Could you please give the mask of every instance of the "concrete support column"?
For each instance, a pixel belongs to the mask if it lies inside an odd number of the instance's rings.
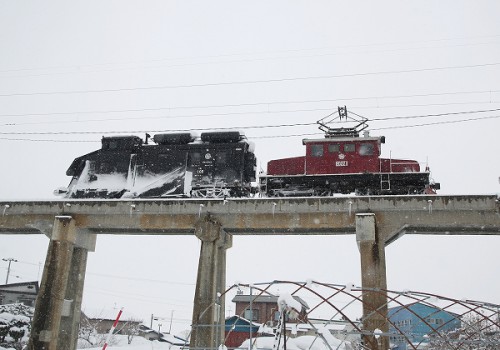
[[[195,292],[192,323],[192,330],[190,342],[191,349],[215,349],[223,342],[224,332],[224,296],[221,296],[225,289],[226,267],[226,250],[232,246],[232,237],[223,231],[221,224],[208,214],[195,225],[195,234],[201,241],[201,245],[196,288]]]
[[[226,255],[227,249],[232,247],[233,240],[233,236],[226,233],[222,230],[221,235],[217,241],[218,248],[217,257],[218,255],[217,272],[217,289],[216,293],[218,297],[218,310],[219,308],[218,317],[219,315],[218,324],[218,331],[216,339],[216,344],[220,345],[224,344],[225,338],[225,294],[221,294],[226,291]]]
[[[57,345],[66,292],[73,254],[73,250],[76,239],[76,231],[74,221],[70,216],[59,216],[55,218],[51,240],[49,245],[40,288],[36,303],[28,349],[33,350],[58,350]]]
[[[57,216],[55,220],[50,240],[39,293],[36,302],[31,334],[28,349],[33,350],[47,349],[54,350],[76,350],[77,343],[86,266],[88,251],[94,251],[96,239],[95,234],[77,233],[73,218],[69,216]]]
[[[82,300],[86,266],[87,262],[88,250],[84,248],[75,247],[73,251],[73,256],[66,290],[65,303],[65,307],[62,314],[60,332],[59,331],[58,349],[76,350],[77,346],[78,334],[80,322]]]
[[[373,334],[376,329],[384,333],[388,334],[387,310],[387,285],[385,255],[385,246],[377,231],[375,220],[375,214],[369,213],[367,214],[356,214],[356,237],[361,259],[362,283],[363,292],[362,296],[363,304],[363,329]],[[362,340],[365,346],[372,350],[385,350],[389,349],[389,340],[388,336],[383,336],[363,335]]]

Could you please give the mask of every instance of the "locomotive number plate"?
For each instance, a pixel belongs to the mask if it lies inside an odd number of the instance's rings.
[[[336,161],[336,166],[339,167],[344,167],[348,166],[348,161]]]

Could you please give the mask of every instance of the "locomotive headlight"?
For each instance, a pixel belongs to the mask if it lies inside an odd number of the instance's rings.
[[[208,160],[210,160],[212,157],[210,153],[206,153],[205,155],[205,159]]]

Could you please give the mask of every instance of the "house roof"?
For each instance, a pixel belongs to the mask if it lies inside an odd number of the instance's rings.
[[[3,291],[11,293],[17,293],[24,294],[37,295],[39,290],[38,281],[33,281],[35,282],[25,282],[8,284],[0,285],[0,291]]]
[[[145,334],[155,334],[160,342],[166,342],[172,345],[179,346],[184,346],[190,341],[182,338],[182,337],[168,333],[162,333],[152,329],[149,327],[145,325],[140,325],[140,331]]]
[[[251,299],[253,303],[272,303],[276,304],[278,300],[278,296],[270,295],[248,295],[238,294],[231,300],[236,303],[240,302],[243,303],[249,303]],[[293,296],[293,298],[299,302],[305,309],[309,309],[308,305],[303,299],[298,296]]]
[[[231,325],[237,323],[241,324],[250,325],[258,327],[260,326],[260,323],[256,323],[249,320],[243,317],[237,315],[233,315],[233,316],[228,317],[225,319],[225,323],[226,325],[230,324]]]
[[[233,315],[225,319],[225,329],[228,333],[229,331],[240,332],[249,332],[250,328],[253,332],[257,332],[262,326],[262,324],[253,322],[247,319],[237,315]]]
[[[82,317],[85,317],[90,320],[98,320],[115,321],[120,310],[116,308],[107,308],[97,309],[87,308],[84,310],[82,310]],[[120,317],[119,322],[130,322],[140,324],[144,321],[124,309]]]
[[[419,302],[416,302],[405,305],[402,305],[389,308],[388,311],[389,317],[397,314],[401,312],[414,312],[421,314],[422,310],[426,310],[425,314],[432,314],[440,312],[450,315],[456,318],[460,318],[460,315],[449,310],[444,309],[439,307],[440,306],[435,306]],[[417,312],[417,308],[419,311]]]
[[[179,346],[184,346],[189,343],[188,342],[187,340],[183,339],[182,338],[172,334],[166,333],[162,333],[161,332],[162,336],[160,340],[162,342],[166,342],[172,345]]]

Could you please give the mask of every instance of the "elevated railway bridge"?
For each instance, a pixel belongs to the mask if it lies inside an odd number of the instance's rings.
[[[362,289],[387,290],[385,246],[406,234],[445,235],[500,235],[500,205],[496,195],[472,196],[391,196],[247,199],[213,200],[87,200],[0,202],[0,234],[46,234],[50,240],[39,295],[36,303],[29,349],[76,349],[80,313],[88,252],[94,252],[98,235],[105,234],[129,235],[196,235],[201,241],[201,246],[192,322],[191,348],[217,348],[223,336],[224,312],[218,319],[213,303],[225,288],[226,252],[232,245],[232,236],[237,235],[355,235],[360,253]],[[365,330],[388,330],[385,318],[378,316],[387,311],[387,301],[383,294],[366,292],[363,295],[363,325]],[[387,338],[365,339],[370,349],[387,349]],[[220,300],[220,307],[224,311],[224,300]]]

